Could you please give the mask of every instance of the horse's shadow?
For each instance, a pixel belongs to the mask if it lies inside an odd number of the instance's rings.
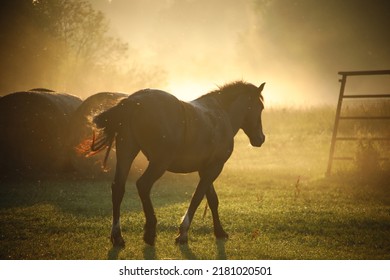
[[[145,246],[143,250],[143,255],[145,260],[155,260],[157,259],[155,247],[146,245]],[[113,246],[108,252],[107,255],[107,259],[110,260],[118,260],[120,252],[124,250],[126,248],[121,247],[117,247]]]
[[[188,244],[182,244],[184,245],[179,245],[179,248],[181,252],[183,259],[192,260],[198,260],[198,258],[193,252],[189,246]]]
[[[144,248],[143,253],[145,261],[146,260],[155,260],[157,259],[156,250],[154,246],[145,245]]]
[[[120,251],[124,250],[122,249],[124,248],[121,248],[113,246],[108,252],[107,257],[108,260],[118,260],[119,255]]]
[[[227,260],[227,257],[225,247],[226,240],[218,239],[217,239],[215,243],[216,245],[216,258],[214,259],[221,260]],[[184,244],[186,245],[181,245],[179,246],[183,259],[192,260],[198,260],[199,258],[194,253],[191,249],[188,244]]]
[[[217,255],[216,259],[219,260],[226,260],[228,259],[226,253],[225,247],[225,243],[228,241],[224,239],[217,239],[216,242],[217,251]]]
[[[190,260],[199,260],[198,256],[194,253],[188,244],[178,245],[183,259]],[[216,240],[215,245],[216,243],[216,260],[227,260],[227,254],[226,256],[225,246],[226,240]],[[143,251],[143,255],[145,260],[157,260],[156,250],[154,246],[145,245]],[[112,247],[108,252],[107,257],[108,260],[118,260],[120,252],[125,248]]]

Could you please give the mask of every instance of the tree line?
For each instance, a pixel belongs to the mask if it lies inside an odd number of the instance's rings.
[[[26,90],[32,87],[47,87],[55,90],[83,94],[96,88],[118,88],[124,90],[129,89],[143,83],[147,79],[154,79],[160,83],[164,78],[164,72],[160,69],[150,71],[138,66],[127,66],[125,63],[131,54],[129,50],[129,45],[120,38],[110,35],[110,23],[103,13],[94,9],[90,2],[86,0],[0,0],[0,61],[0,95],[19,90]]]

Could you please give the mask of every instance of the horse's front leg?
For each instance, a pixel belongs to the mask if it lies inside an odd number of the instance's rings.
[[[219,239],[227,239],[228,235],[224,230],[221,224],[219,217],[218,209],[219,203],[218,197],[216,193],[213,184],[208,190],[206,193],[207,201],[211,211],[213,220],[214,230],[215,237]]]
[[[179,230],[179,234],[176,239],[176,243],[183,244],[188,243],[188,233],[192,220],[194,216],[195,212],[203,198],[209,191],[213,186],[214,180],[218,177],[222,170],[224,164],[217,164],[207,168],[199,172],[200,180],[194,194],[192,198],[188,209],[181,222]]]

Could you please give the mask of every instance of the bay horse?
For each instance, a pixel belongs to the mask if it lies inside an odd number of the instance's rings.
[[[218,211],[219,202],[213,183],[222,171],[225,163],[233,152],[234,142],[234,137],[241,128],[248,137],[252,146],[260,147],[266,139],[262,129],[261,113],[264,107],[262,93],[265,83],[257,87],[249,83],[240,81],[228,84],[198,98],[190,102],[184,102],[164,91],[153,89],[146,89],[136,92],[113,107],[95,116],[93,122],[100,131],[100,136],[92,140],[91,151],[96,153],[107,148],[106,159],[114,141],[116,146],[116,167],[114,180],[111,186],[112,192],[113,218],[111,234],[111,241],[114,246],[123,247],[125,243],[121,233],[120,220],[120,207],[125,191],[125,185],[132,162],[140,151],[145,155],[149,162],[145,171],[135,183],[141,200],[145,218],[144,234],[143,238],[146,243],[153,246],[155,242],[157,221],[150,197],[152,185],[167,171],[178,173],[198,172],[200,180],[194,193],[187,211],[182,219],[179,229],[179,234],[176,239],[176,243],[183,244],[188,243],[188,231],[196,210],[205,195],[211,210],[215,237],[223,239],[228,237],[221,224]]]

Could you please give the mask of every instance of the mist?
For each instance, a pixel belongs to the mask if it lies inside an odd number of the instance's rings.
[[[103,68],[97,61],[75,68],[76,55],[63,58],[67,54],[62,41],[52,37],[33,24],[21,11],[11,11],[11,3],[28,3],[29,0],[8,1],[7,9],[2,9],[1,36],[3,44],[0,48],[0,55],[2,59],[0,91],[1,96],[14,91],[40,87],[76,94],[83,98],[100,91],[117,91],[131,93],[142,88],[158,88],[169,92],[184,100],[191,100],[229,82],[242,80],[258,85],[266,81],[264,93],[266,106],[306,107],[326,104],[335,105],[339,89],[338,71],[373,70],[390,69],[390,2],[385,0],[329,0],[325,1],[305,0],[286,1],[282,0],[215,0],[211,1],[203,0],[86,0],[107,19],[108,32],[112,38],[105,38],[105,43],[116,37],[126,43],[126,53],[119,57],[117,51],[115,61],[108,52],[99,56],[99,52],[95,52],[95,59],[105,59],[106,63]],[[389,84],[389,78],[369,84],[382,88]],[[15,5],[19,10],[21,5]],[[94,31],[84,31],[88,34]]]
[[[160,85],[167,90],[183,99],[188,100],[195,98],[227,82],[240,79],[250,80],[254,71],[245,69],[237,50],[243,35],[255,24],[252,1],[241,1],[238,6],[236,1],[138,1],[94,1],[96,7],[104,11],[111,22],[114,34],[126,39],[134,50],[135,55],[131,58],[149,67],[157,66],[167,71],[168,77],[165,85]],[[256,77],[254,83],[261,83],[265,77]],[[157,85],[145,85],[153,88]]]
[[[167,71],[167,80],[160,85],[144,85],[153,87],[160,86],[183,99],[189,100],[232,80],[243,80],[257,84],[267,82],[264,94],[268,105],[297,106],[306,106],[326,104],[335,104],[339,88],[337,71],[388,69],[390,65],[390,34],[387,29],[390,24],[390,5],[388,1],[333,0],[327,1],[302,0],[294,1],[273,0],[215,1],[181,1],[101,0],[92,1],[96,7],[104,12],[110,20],[113,32],[126,40],[134,50],[132,59],[136,60],[149,67],[158,66]]]

